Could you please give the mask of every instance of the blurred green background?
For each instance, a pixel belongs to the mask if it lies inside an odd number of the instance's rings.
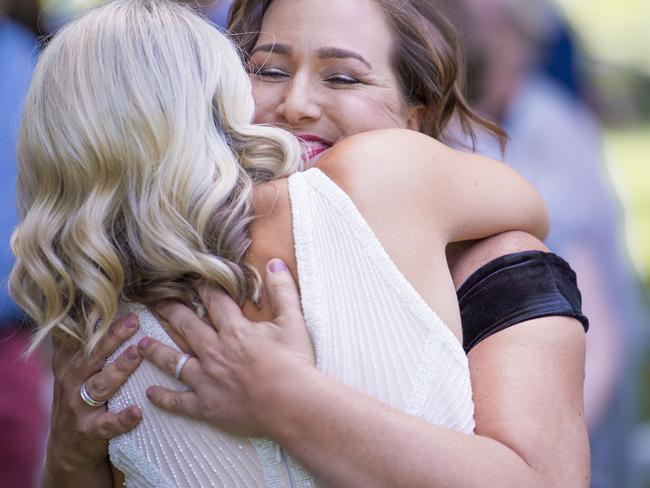
[[[646,0],[556,0],[583,45],[586,60],[583,69],[593,84],[595,105],[604,124],[606,159],[611,178],[623,206],[625,214],[624,236],[630,257],[644,285],[646,297],[650,297],[650,28],[650,2]],[[641,414],[646,422],[650,421],[650,357],[646,357],[640,372],[641,398]],[[648,452],[642,457],[647,460]]]
[[[633,263],[644,283],[647,296],[650,282],[650,30],[647,25],[650,20],[650,2],[646,0],[556,0],[582,43],[585,54],[584,70],[593,85],[593,98],[605,127],[605,146],[610,173],[625,210],[626,219],[625,238]]]

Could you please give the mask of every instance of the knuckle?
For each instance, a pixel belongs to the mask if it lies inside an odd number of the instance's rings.
[[[190,332],[193,326],[193,318],[195,317],[189,316],[183,316],[179,318],[178,324],[178,328],[180,333],[185,336]]]
[[[243,328],[233,327],[226,330],[223,334],[224,338],[236,344],[241,342],[245,335],[245,331]]]
[[[218,348],[210,348],[205,351],[202,358],[201,362],[205,361],[207,370],[212,368],[221,361],[221,354]]]
[[[288,294],[293,293],[294,289],[294,284],[292,280],[287,277],[283,277],[277,280],[275,284],[276,291],[282,294]]]
[[[200,411],[205,415],[209,417],[213,417],[219,410],[219,403],[212,398],[200,398],[198,404]]]
[[[180,397],[176,395],[175,395],[170,398],[170,401],[171,405],[175,410],[179,410],[183,407],[183,403]]]
[[[81,419],[78,419],[75,424],[75,429],[76,433],[84,437],[91,438],[95,433],[91,426],[88,422]]]
[[[163,361],[164,369],[169,372],[173,374],[175,372],[177,364],[178,364],[178,359],[172,355],[171,354],[167,354],[166,356],[165,354]]]
[[[220,379],[224,373],[216,361],[208,363],[203,369],[204,374],[207,378],[214,379]]]
[[[122,378],[129,375],[134,370],[138,363],[136,360],[131,360],[127,357],[125,351],[113,364],[114,372],[118,379]]]
[[[113,343],[117,342],[121,342],[121,337],[120,330],[121,330],[117,322],[115,322],[111,324],[106,333],[106,338],[109,342]]]
[[[96,375],[88,381],[86,385],[86,389],[88,393],[92,398],[97,400],[98,398],[103,396],[107,389],[107,385],[104,378],[100,375]]]
[[[207,308],[214,306],[214,301],[216,297],[214,290],[206,283],[202,283],[204,284],[199,288],[199,295],[204,306]]]
[[[98,427],[96,433],[98,437],[105,439],[110,438],[114,436],[114,429],[110,422],[106,421],[103,421]]]
[[[122,356],[112,363],[112,371],[115,377],[121,377],[128,373],[128,366],[126,358],[122,357]]]

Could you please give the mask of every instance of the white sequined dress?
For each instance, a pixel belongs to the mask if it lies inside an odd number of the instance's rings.
[[[332,377],[388,404],[427,421],[470,434],[474,429],[473,408],[467,359],[459,342],[401,274],[348,196],[320,170],[313,168],[289,177],[295,247],[304,314],[315,348],[318,367]],[[273,441],[232,436],[201,422],[166,413],[152,406],[145,397],[145,389],[152,384],[181,389],[183,385],[145,361],[108,404],[112,412],[137,403],[143,408],[143,421],[133,430],[111,440],[109,450],[112,463],[125,474],[127,487],[315,487],[319,484]],[[139,315],[141,329],[120,351],[146,334],[170,345],[174,344],[154,316],[141,304],[123,304],[121,312],[133,311]]]

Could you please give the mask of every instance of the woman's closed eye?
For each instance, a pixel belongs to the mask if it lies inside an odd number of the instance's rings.
[[[264,66],[259,68],[253,67],[249,67],[249,73],[253,76],[260,78],[272,80],[278,80],[290,77],[288,73],[282,69],[275,67],[266,67]]]
[[[361,81],[349,75],[341,73],[337,73],[329,76],[325,78],[325,81],[335,84],[344,85],[353,85],[361,83]]]

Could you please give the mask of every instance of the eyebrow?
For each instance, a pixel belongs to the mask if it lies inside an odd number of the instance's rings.
[[[264,52],[285,55],[291,55],[293,52],[293,47],[283,44],[271,43],[260,45],[252,50],[250,56],[258,52]]]
[[[372,66],[363,56],[356,52],[340,48],[332,47],[322,47],[317,50],[318,59],[341,59],[352,58],[361,62],[372,70]],[[285,44],[267,43],[255,47],[251,52],[251,56],[258,52],[264,52],[289,56],[293,54],[293,48],[290,46]]]
[[[317,50],[319,59],[324,59],[333,58],[338,59],[353,58],[365,64],[368,68],[372,70],[371,64],[361,55],[356,52],[334,47],[324,47]]]

